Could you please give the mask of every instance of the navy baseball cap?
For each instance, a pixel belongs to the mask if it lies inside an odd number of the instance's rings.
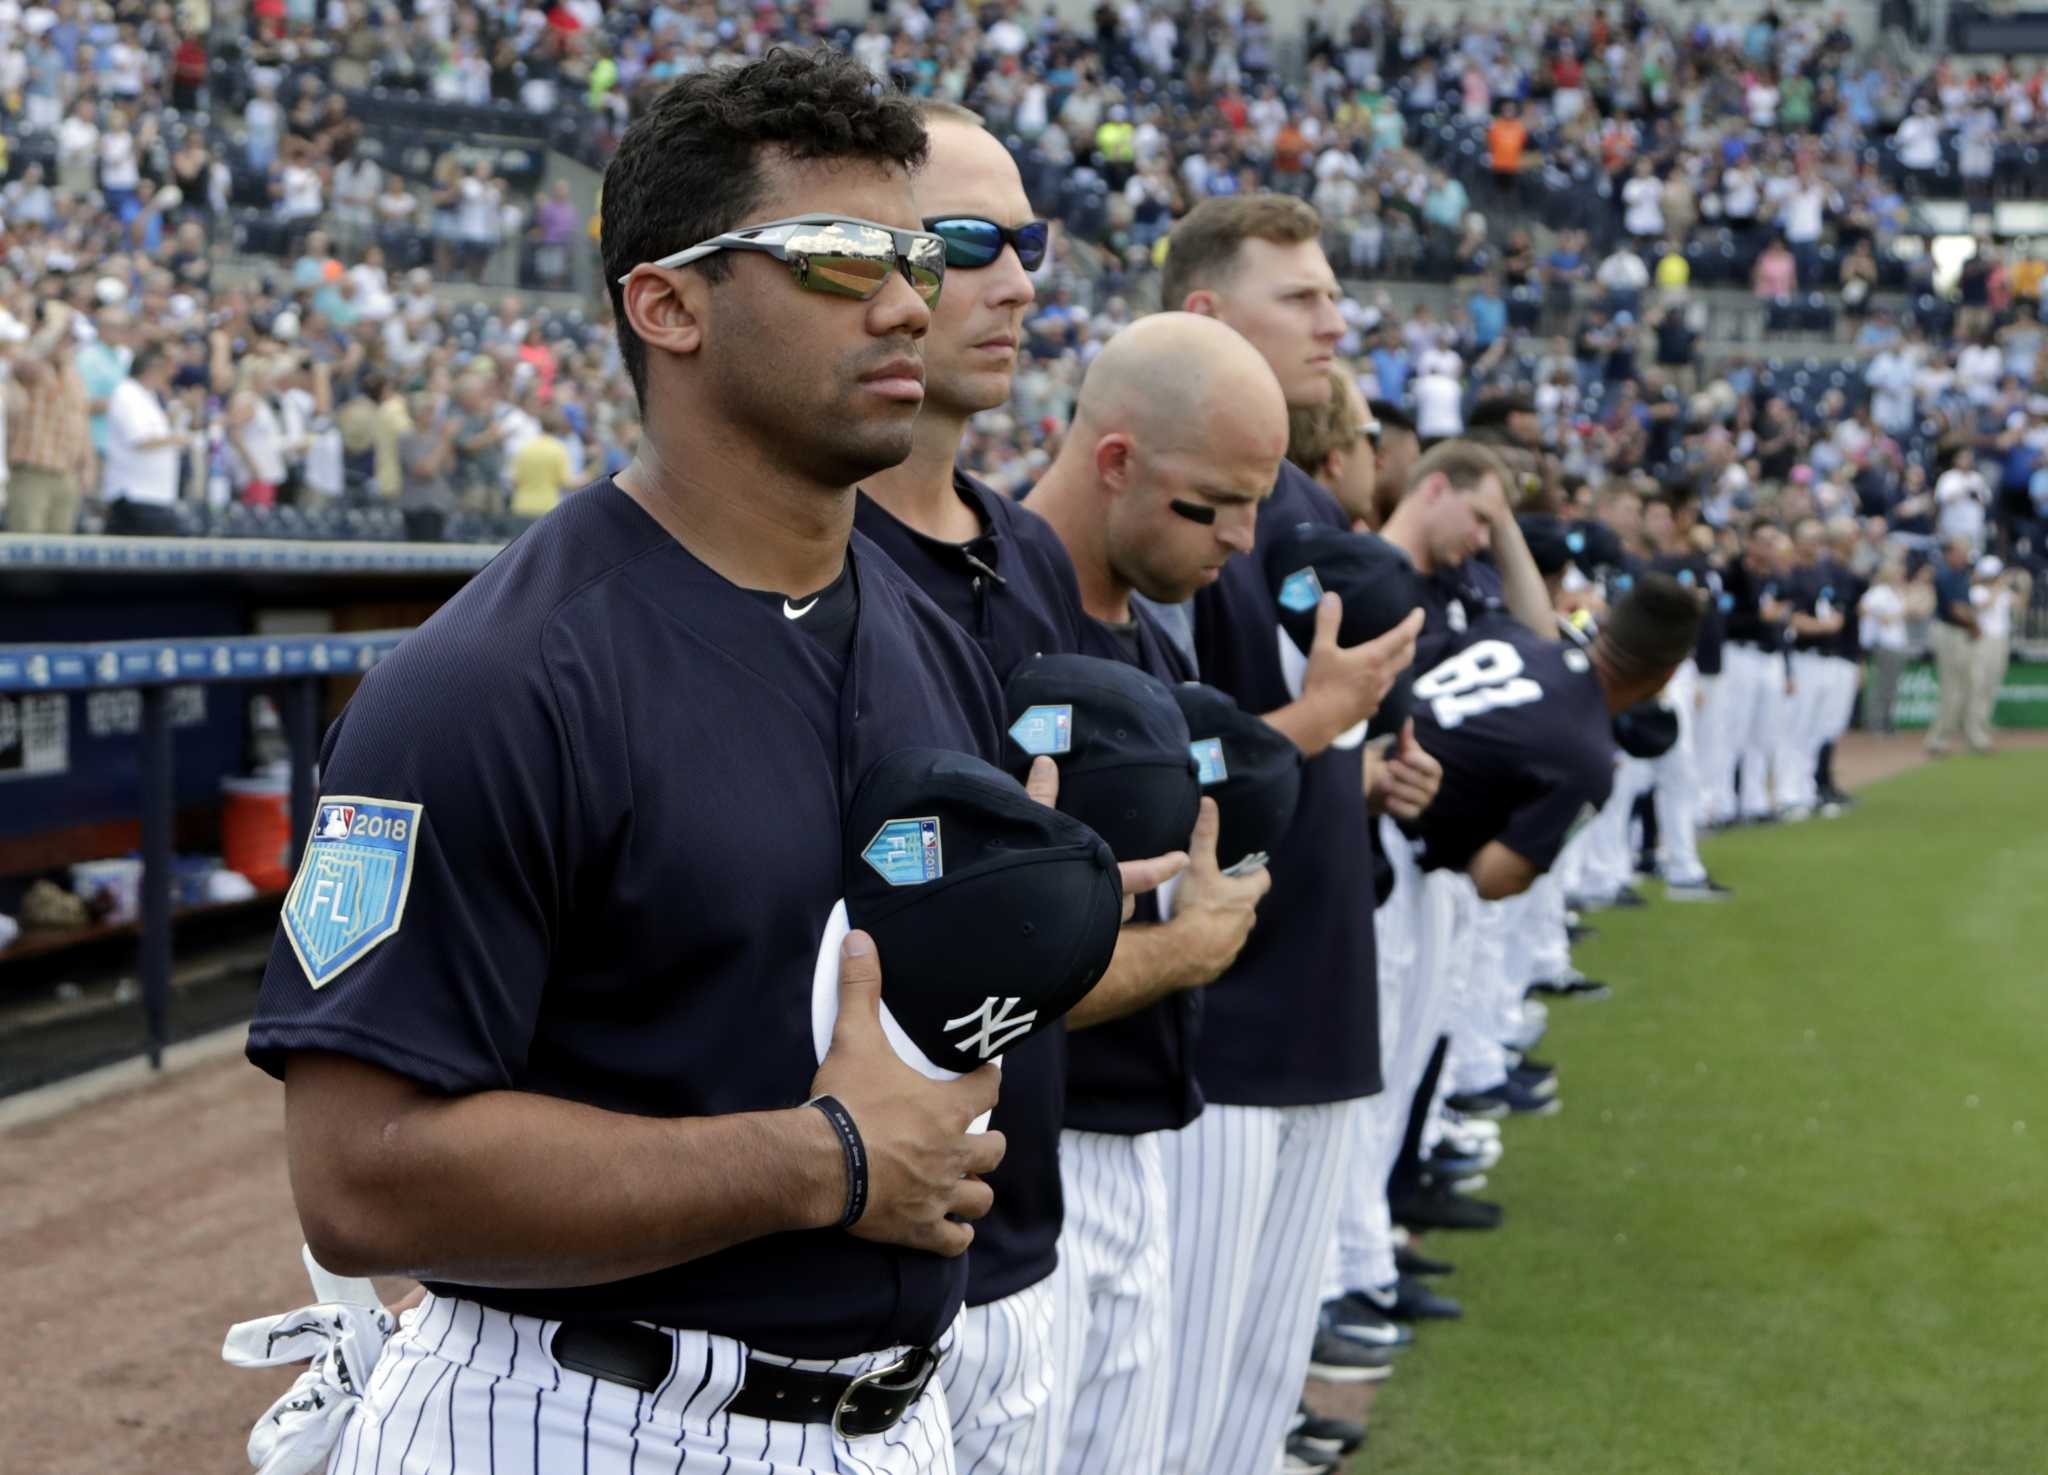
[[[1342,598],[1343,610],[1337,642],[1346,648],[1377,637],[1396,627],[1420,602],[1420,580],[1405,552],[1375,534],[1351,532],[1304,522],[1270,540],[1264,554],[1267,581],[1278,605],[1280,625],[1303,653],[1313,646],[1316,607],[1323,593],[1334,592]]]
[[[1654,759],[1662,756],[1674,746],[1679,736],[1679,719],[1676,710],[1656,699],[1650,699],[1620,712],[1612,720],[1613,731],[1618,746],[1631,756],[1643,759]]]
[[[1300,794],[1302,754],[1292,741],[1258,717],[1243,710],[1231,696],[1211,686],[1190,682],[1171,688],[1187,721],[1202,793],[1216,799],[1219,812],[1218,865],[1226,871],[1254,856],[1274,854],[1291,824]]]
[[[1626,555],[1619,536],[1605,524],[1595,519],[1582,519],[1569,525],[1565,530],[1566,543],[1573,560],[1586,572],[1601,567],[1614,567],[1622,564]]]
[[[1020,664],[1007,682],[1006,703],[1011,725],[1005,743],[1006,762],[1021,776],[1039,754],[1053,757],[1059,768],[1058,808],[1094,829],[1120,860],[1137,860],[1186,848],[1199,800],[1198,776],[1186,720],[1168,685],[1127,663],[1081,655],[1041,653]]]
[[[1062,1018],[1100,979],[1114,950],[1123,915],[1118,866],[1107,845],[1081,822],[1034,800],[1014,778],[970,755],[935,749],[902,749],[876,763],[857,787],[844,824],[845,921],[874,937],[883,979],[884,1025],[900,1055],[915,1067],[964,1074]],[[818,1031],[821,1053],[830,1036],[830,1019]]]

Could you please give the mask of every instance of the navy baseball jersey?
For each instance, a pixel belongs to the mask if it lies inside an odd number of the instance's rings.
[[[1824,616],[1841,611],[1840,590],[1834,577],[1835,571],[1830,563],[1824,561],[1794,569],[1787,575],[1785,595],[1797,613],[1810,616]],[[1836,637],[1788,631],[1791,648],[1804,653],[1830,653]]]
[[[1501,577],[1491,564],[1475,557],[1455,567],[1438,569],[1420,583],[1425,622],[1417,641],[1416,670],[1424,669],[1462,643],[1470,629],[1489,618],[1507,613]]]
[[[1081,615],[1075,576],[1063,545],[1042,519],[957,470],[954,489],[979,517],[984,532],[964,545],[931,538],[906,525],[865,494],[857,501],[855,523],[981,648],[1001,681],[1033,654],[1075,651]],[[1005,1159],[986,1179],[994,1194],[994,1208],[979,1222],[969,1257],[967,1304],[984,1305],[1035,1284],[1055,1270],[1063,1208],[1057,1153],[1067,1078],[1065,1030],[1042,1031],[1003,1056],[1003,1087],[990,1126],[1006,1135]]]
[[[1727,639],[1731,642],[1752,645],[1767,652],[1781,651],[1788,641],[1785,621],[1765,619],[1762,612],[1762,600],[1786,598],[1785,581],[1777,575],[1759,576],[1748,567],[1746,561],[1738,560],[1723,575],[1728,600]]]
[[[1420,842],[1424,868],[1464,870],[1483,845],[1495,839],[1546,872],[1578,825],[1598,812],[1612,789],[1616,748],[1608,706],[1587,653],[1573,643],[1542,639],[1510,621],[1493,622],[1415,681],[1414,714],[1419,742],[1444,768],[1438,797],[1416,822],[1403,827]]]
[[[1861,662],[1864,654],[1861,638],[1861,621],[1857,613],[1863,596],[1870,588],[1869,582],[1847,565],[1831,560],[1828,565],[1833,572],[1833,607],[1844,615],[1842,629],[1830,640],[1826,653],[1844,659]]]
[[[1069,1077],[1065,1124],[1071,1128],[1122,1136],[1183,1127],[1200,1115],[1204,1099],[1195,1074],[1195,1050],[1201,1027],[1204,990],[1182,990],[1121,1018],[1069,1032]],[[1157,620],[1141,607],[1134,607],[1134,622],[1119,627],[1084,617],[1080,653],[1134,665],[1164,683],[1175,684],[1194,678],[1192,666]],[[1158,922],[1156,893],[1137,897],[1134,925]]]
[[[914,745],[999,757],[1001,698],[983,655],[865,536],[850,539],[850,588],[819,605],[858,608],[844,656],[800,617],[816,607],[738,588],[701,564],[608,479],[576,492],[486,568],[370,674],[323,744],[320,814],[271,958],[248,1043],[251,1059],[278,1076],[296,1050],[346,1053],[449,1094],[512,1089],[644,1116],[686,1117],[789,1108],[805,1100],[818,1063],[812,1031],[813,979],[828,918],[845,893],[841,816],[859,779],[880,756]],[[787,1356],[826,1358],[940,1338],[963,1302],[966,1262],[824,1231],[771,1236],[656,1273],[598,1286],[533,1290],[433,1283],[430,1289],[536,1318],[632,1319],[726,1335]]]
[[[1330,1103],[1371,1095],[1381,1089],[1376,949],[1373,928],[1374,826],[1366,812],[1359,749],[1333,747],[1305,762],[1296,819],[1271,860],[1272,889],[1261,903],[1258,923],[1233,968],[1206,990],[1196,1073],[1206,1099],[1227,1104],[1278,1106]],[[1257,552],[1231,560],[1196,600],[1196,641],[1201,679],[1232,695],[1247,711],[1264,716],[1291,702],[1280,658],[1278,608]],[[1305,521],[1348,530],[1351,521],[1331,495],[1290,463],[1283,463],[1272,494],[1261,507],[1256,528],[1260,544]]]

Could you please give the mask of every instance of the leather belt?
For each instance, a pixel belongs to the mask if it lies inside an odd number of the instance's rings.
[[[892,1363],[855,1376],[802,1369],[749,1357],[742,1389],[726,1404],[725,1413],[771,1421],[829,1424],[839,1436],[851,1438],[883,1433],[897,1425],[919,1399],[938,1365],[935,1351],[915,1347]],[[560,1366],[647,1393],[657,1392],[668,1379],[673,1363],[673,1341],[668,1332],[638,1323],[562,1322],[551,1339],[551,1351]]]

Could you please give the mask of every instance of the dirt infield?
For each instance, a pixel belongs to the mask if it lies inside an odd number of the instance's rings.
[[[9,1306],[14,1327],[0,1389],[0,1425],[8,1430],[2,1467],[26,1475],[227,1475],[249,1470],[243,1446],[250,1423],[292,1380],[292,1372],[235,1370],[218,1360],[221,1341],[231,1322],[290,1309],[310,1301],[286,1175],[281,1088],[238,1058],[212,1062],[136,1091],[0,1136],[0,1303]]]
[[[291,1380],[291,1373],[231,1370],[217,1359],[222,1336],[235,1320],[288,1310],[309,1300],[285,1169],[281,1089],[236,1056],[197,1066],[134,1091],[0,1134],[0,1299],[14,1319],[0,1390],[0,1425],[8,1430],[0,1468],[25,1475],[234,1475],[247,1469],[243,1446],[249,1424]],[[1838,767],[1845,785],[1866,783],[1921,762],[1916,738],[1874,739],[1845,740]],[[1319,1388],[1317,1402],[1354,1413],[1361,1399]],[[2048,735],[2010,738],[2014,746],[2048,742]]]

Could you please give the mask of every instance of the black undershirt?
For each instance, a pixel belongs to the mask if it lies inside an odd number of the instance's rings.
[[[850,554],[843,563],[841,573],[830,585],[805,598],[792,599],[774,591],[749,590],[751,594],[778,610],[794,624],[816,639],[843,664],[850,657],[859,613],[858,587],[852,572],[852,559]]]

